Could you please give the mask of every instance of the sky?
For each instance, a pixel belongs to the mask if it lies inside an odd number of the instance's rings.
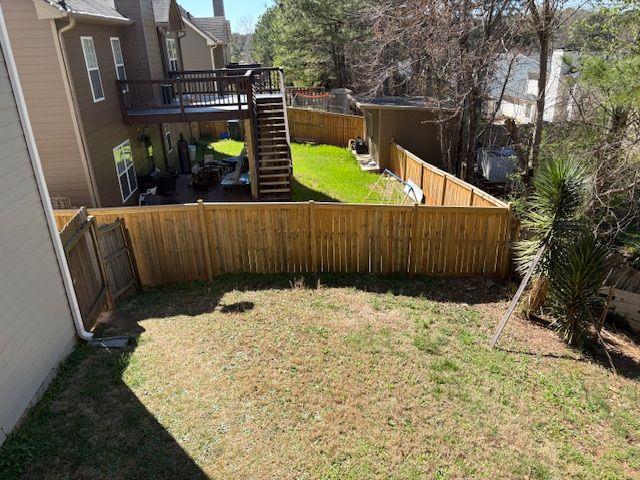
[[[233,32],[238,31],[244,23],[244,19],[248,19],[253,26],[259,17],[266,9],[269,5],[273,4],[273,0],[224,0],[226,17],[230,20]],[[195,16],[201,17],[212,16],[213,13],[212,0],[178,0],[178,2]]]

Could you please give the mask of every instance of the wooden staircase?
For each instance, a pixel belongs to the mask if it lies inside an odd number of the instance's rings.
[[[292,163],[289,132],[283,94],[270,96],[261,96],[255,99],[255,126],[256,130],[258,170],[257,174],[259,199],[265,201],[288,201],[292,199]]]

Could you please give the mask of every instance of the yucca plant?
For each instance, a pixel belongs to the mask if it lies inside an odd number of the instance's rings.
[[[595,320],[602,313],[603,301],[598,292],[612,267],[612,263],[609,249],[598,241],[591,233],[583,233],[569,245],[556,251],[553,260],[550,264],[550,307],[556,318],[556,323],[560,332],[569,344],[581,346],[589,332],[589,326],[596,324]]]
[[[522,272],[526,271],[535,255],[542,246],[546,246],[546,252],[536,272],[540,275],[546,275],[555,254],[569,243],[582,228],[582,212],[588,186],[588,175],[579,162],[570,157],[563,156],[550,159],[540,166],[534,179],[534,193],[528,201],[528,208],[522,223],[522,228],[528,238],[519,242],[516,248],[516,260],[518,269]]]

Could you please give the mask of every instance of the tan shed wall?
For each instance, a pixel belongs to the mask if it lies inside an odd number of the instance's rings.
[[[25,0],[0,0],[4,13],[25,97],[49,190],[52,196],[69,197],[74,205],[91,205],[90,187],[86,169],[82,160],[81,149],[74,129],[72,108],[64,88],[65,83],[64,74],[55,46],[55,38],[50,21],[37,19],[33,2]]]
[[[440,167],[443,163],[438,132],[438,124],[432,122],[437,118],[433,112],[418,110],[378,109],[378,125],[379,131],[377,141],[378,164],[383,168],[389,168],[391,146],[393,139],[397,144],[410,151],[423,160],[433,165]]]
[[[186,25],[186,35],[180,39],[183,62],[183,68],[186,70],[208,70],[213,69],[211,51],[205,38],[188,25]]]
[[[382,169],[389,168],[391,147],[393,142],[410,151],[423,160],[437,167],[443,167],[446,151],[442,153],[442,148],[440,144],[440,125],[437,121],[437,113],[425,110],[377,108],[365,108],[364,112],[366,127],[366,136],[369,144],[370,152]],[[445,138],[449,139],[452,145],[456,144],[457,133],[456,128],[457,119],[455,117],[444,124]]]
[[[0,231],[0,306],[0,377],[0,445],[36,397],[43,391],[57,366],[73,348],[75,333],[72,316],[67,299],[26,144],[2,52],[0,50],[0,223],[2,227]]]

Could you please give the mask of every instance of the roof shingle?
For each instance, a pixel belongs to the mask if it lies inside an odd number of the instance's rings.
[[[223,44],[229,44],[231,32],[229,21],[224,17],[193,17],[189,20],[199,28],[216,39]]]
[[[63,2],[56,0],[42,0],[45,2],[63,12],[67,12],[73,15],[86,16],[121,21],[125,22],[130,20],[116,10],[113,0],[66,0]]]

